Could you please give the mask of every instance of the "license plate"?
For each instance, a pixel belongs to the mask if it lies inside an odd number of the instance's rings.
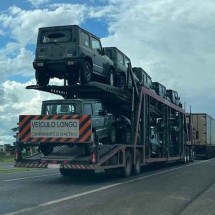
[[[59,169],[60,168],[60,164],[48,164],[48,168],[53,169]]]

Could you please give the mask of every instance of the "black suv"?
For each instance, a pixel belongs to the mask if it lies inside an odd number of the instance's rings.
[[[114,85],[124,90],[128,83],[128,88],[132,88],[132,81],[130,76],[130,72],[128,75],[128,64],[132,63],[131,62],[129,58],[121,51],[118,48],[114,47],[105,47],[104,49],[107,56],[113,61],[115,69],[114,80]],[[136,85],[138,81],[138,80],[135,74],[133,73],[131,73],[135,82]]]
[[[167,91],[167,95],[170,99],[172,103],[182,108],[182,104],[180,100],[180,97],[178,95],[177,91],[176,91],[169,89]]]
[[[152,89],[152,80],[150,76],[140,67],[134,67],[133,70],[134,73],[138,79],[140,84],[149,89]]]
[[[85,84],[93,80],[104,82],[108,84],[113,85],[114,68],[113,62],[105,55],[104,49],[103,49],[99,38],[90,33],[76,25],[70,25],[68,26],[63,26],[47,27],[39,28],[35,58],[33,65],[34,69],[36,70],[35,73],[37,84],[41,86],[45,86],[49,84],[49,79],[56,77],[56,78],[68,80],[68,85],[76,84],[78,82]]]
[[[156,94],[169,101],[171,101],[169,97],[167,95],[166,87],[158,82],[152,82],[152,86],[156,93]]]

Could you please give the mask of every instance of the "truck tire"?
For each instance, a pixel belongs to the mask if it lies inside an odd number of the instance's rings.
[[[136,153],[136,157],[135,164],[133,166],[133,174],[135,175],[139,175],[141,171],[141,158],[139,150],[137,150]]]
[[[111,86],[114,86],[115,83],[114,78],[114,71],[111,69],[110,69],[107,76],[107,84]]]
[[[183,163],[186,164],[190,163],[189,162],[189,150],[186,146],[184,154],[184,159]]]
[[[85,146],[84,151],[85,149],[85,155],[91,155],[94,151],[94,147],[95,137],[96,135],[95,130],[92,134],[93,138],[93,142],[89,143],[86,143]]]
[[[125,177],[129,177],[131,175],[132,165],[132,161],[130,152],[127,150],[125,156],[125,167],[123,167],[122,172],[122,176]]]
[[[92,81],[92,74],[93,76],[92,72],[93,73],[91,65],[88,61],[85,61],[82,68],[81,75],[81,84],[86,84]]]
[[[62,176],[67,177],[71,176],[72,174],[72,173],[71,169],[62,169],[60,168],[59,170]]]
[[[126,88],[126,79],[124,75],[120,74],[120,75],[117,82],[117,87],[118,87],[123,90],[127,89]]]
[[[35,71],[35,75],[36,83],[40,86],[47,86],[49,83],[49,77],[43,73],[45,72],[43,71]]]
[[[125,131],[125,135],[124,133],[125,137],[125,144],[131,144],[131,135],[132,137],[131,133],[131,129],[130,128],[126,128]]]
[[[111,128],[109,138],[109,143],[112,144],[116,144],[116,127],[115,126],[111,126]]]

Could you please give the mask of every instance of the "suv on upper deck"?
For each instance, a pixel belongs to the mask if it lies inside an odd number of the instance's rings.
[[[140,67],[134,67],[133,70],[134,73],[139,80],[139,83],[145,87],[149,89],[152,89],[152,80],[150,76]]]
[[[104,47],[105,52],[108,57],[113,61],[115,69],[114,81],[114,85],[124,90],[126,88],[127,82],[128,80],[128,88],[132,88],[132,83],[130,75],[130,72],[128,75],[128,64],[131,63],[130,59],[121,51],[118,48],[114,47]],[[132,75],[135,82],[136,83],[138,79],[137,78],[133,72]]]
[[[182,104],[180,100],[180,97],[178,95],[177,91],[176,91],[169,89],[167,91],[167,95],[170,99],[172,103],[182,108]]]
[[[169,101],[170,101],[170,99],[167,95],[166,87],[158,82],[152,82],[152,86],[156,93],[156,94]]]
[[[113,63],[105,54],[104,49],[103,49],[99,38],[90,33],[76,25],[70,25],[68,26],[63,26],[47,27],[39,28],[35,58],[33,65],[35,70],[35,74],[36,80],[38,85],[43,86],[48,85],[49,79],[55,77],[61,79],[68,79],[68,85],[76,84],[79,80],[83,85],[93,80],[97,80],[113,85],[113,79],[114,67]]]

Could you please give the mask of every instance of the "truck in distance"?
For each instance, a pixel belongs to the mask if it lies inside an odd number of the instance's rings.
[[[105,54],[104,50],[101,44],[100,39],[92,34],[76,25],[70,25],[68,26],[61,26],[47,27],[39,28],[35,58],[33,65],[35,72],[35,77],[38,85],[43,86],[48,86],[50,78],[56,78],[68,80],[68,85],[76,84],[79,80],[83,85],[93,80],[98,80],[104,82],[108,84],[113,85],[114,68],[113,63]]]
[[[215,120],[211,117],[205,113],[192,113],[191,116],[191,123],[193,130],[192,135],[194,135],[194,140],[195,138],[194,145],[194,149],[195,155],[196,157],[205,158],[211,158],[215,156]]]

